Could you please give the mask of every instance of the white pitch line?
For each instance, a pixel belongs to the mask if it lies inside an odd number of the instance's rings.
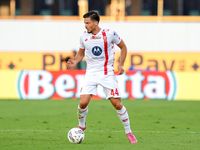
[[[23,130],[19,129],[13,130],[5,129],[7,130],[0,130],[2,132],[50,132],[54,130]]]
[[[135,132],[142,133],[179,133],[183,134],[187,133],[194,134],[200,134],[200,131],[186,131],[188,132],[180,131],[132,131],[134,134]],[[92,130],[87,130],[83,132],[125,132],[122,130],[94,130],[96,131]]]
[[[200,131],[132,131],[133,133],[137,133],[135,132],[140,133],[162,133],[160,134],[167,133],[182,134],[200,134]],[[52,132],[57,130],[26,130],[18,129],[14,130],[4,129],[5,130],[1,129],[0,132]],[[83,132],[94,132],[98,133],[103,132],[124,132],[124,130],[86,130]]]

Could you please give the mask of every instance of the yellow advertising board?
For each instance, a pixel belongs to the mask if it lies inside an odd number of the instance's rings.
[[[36,70],[49,70],[53,71],[66,70],[65,61],[62,61],[62,59],[66,59],[64,58],[69,57],[73,58],[73,56],[71,52],[63,53],[38,53],[30,52],[26,53],[22,52],[15,52],[11,53],[0,53],[0,69],[8,69],[19,70],[23,69]]]
[[[200,71],[199,66],[200,68],[200,53],[128,53],[128,56],[126,62],[126,69],[146,70],[155,71],[164,71],[168,70],[173,71]]]
[[[178,72],[177,71],[176,76],[178,82],[177,87],[177,95],[175,97],[176,100],[200,100],[200,73],[192,72]]]
[[[200,68],[199,70],[200,64],[200,53],[143,53],[138,53],[128,52],[126,60],[125,65],[124,64],[125,71],[132,70],[141,70],[160,71],[164,71],[171,70],[169,71],[187,72],[191,72],[195,71],[196,72],[200,72]],[[42,70],[57,71],[62,70],[66,70],[66,62],[61,60],[69,56],[69,57],[73,58],[72,52],[60,53],[43,53],[25,52],[27,53],[21,52],[15,52],[11,53],[1,52],[0,55],[0,69],[11,69],[16,70],[23,69]],[[119,62],[120,58],[120,52],[116,52],[115,63],[115,71],[117,70],[117,66]]]
[[[3,70],[5,71],[0,71],[0,95],[1,99],[5,98],[6,99],[17,99],[18,97],[17,91],[16,88],[17,90],[17,86],[19,71],[15,70]]]

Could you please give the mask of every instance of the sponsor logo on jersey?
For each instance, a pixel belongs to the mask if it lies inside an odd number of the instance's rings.
[[[118,35],[115,31],[114,33],[115,34],[113,35],[118,37]]]
[[[91,36],[91,39],[101,39],[101,36]]]
[[[96,56],[100,56],[102,52],[102,49],[98,46],[96,46],[92,48],[92,53]]]
[[[102,57],[92,57],[92,59],[97,59],[95,60],[99,59],[97,60],[104,59],[105,59],[105,56],[100,56]]]

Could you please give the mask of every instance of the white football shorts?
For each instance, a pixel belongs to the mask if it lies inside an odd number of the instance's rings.
[[[82,87],[80,91],[80,95],[90,94],[95,95],[97,94],[97,86],[99,85],[103,87],[106,97],[106,99],[108,99],[112,97],[116,98],[121,97],[120,90],[119,91],[118,81],[115,75],[102,75],[104,76],[92,75],[86,74],[85,77],[85,79]]]

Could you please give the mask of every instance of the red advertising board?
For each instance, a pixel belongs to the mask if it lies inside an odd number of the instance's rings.
[[[84,80],[85,71],[79,70],[57,71],[33,70],[25,70],[20,73],[18,80],[18,93],[22,99],[57,99],[76,98],[80,98],[80,92],[81,86]],[[130,71],[123,74],[124,75],[117,76],[119,83],[120,91],[122,99],[127,99],[125,98],[134,99],[164,99],[173,100],[176,92],[176,81],[173,72],[167,71],[169,72],[161,72],[139,71]],[[99,86],[98,88],[97,95],[92,97],[94,99],[101,99],[105,98],[103,88]]]

